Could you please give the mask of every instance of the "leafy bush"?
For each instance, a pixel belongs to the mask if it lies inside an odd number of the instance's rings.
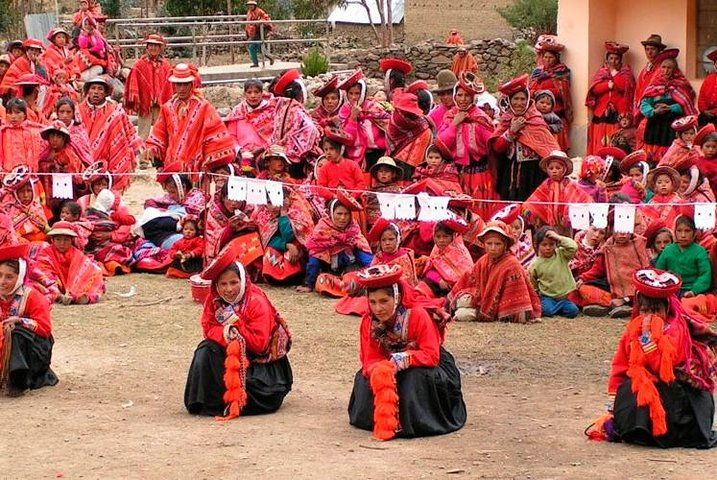
[[[497,8],[498,13],[513,27],[520,30],[529,30],[533,32],[536,37],[541,34],[555,34],[557,31],[558,0],[515,0],[514,4],[503,8]]]
[[[102,7],[103,14],[113,18],[121,18],[121,9],[120,0],[101,0],[100,3]]]
[[[493,92],[497,91],[497,86],[523,74],[532,72],[536,65],[536,59],[534,50],[525,42],[517,42],[517,48],[511,54],[510,59],[507,65],[502,65],[495,74],[487,76],[484,80],[485,86],[488,91]]]
[[[308,54],[304,57],[301,69],[304,76],[314,77],[327,72],[329,68],[329,62],[326,56],[322,54],[318,47],[315,47],[309,50]]]

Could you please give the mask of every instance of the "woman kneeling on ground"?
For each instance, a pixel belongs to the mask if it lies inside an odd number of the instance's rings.
[[[7,246],[0,248],[0,357],[0,389],[6,385],[9,396],[20,396],[30,389],[36,389],[46,386],[53,386],[58,383],[58,379],[50,367],[54,340],[52,336],[52,326],[49,303],[41,293],[24,284],[27,267],[26,257],[29,249],[29,244]]]
[[[685,311],[677,296],[683,282],[677,275],[660,270],[643,269],[635,272],[633,279],[636,290],[637,313],[627,325],[614,356],[608,386],[609,402],[608,413],[599,418],[589,430],[588,436],[594,439],[663,447],[711,448],[717,444],[717,432],[712,431],[714,412],[714,399],[717,334],[705,319]]]
[[[201,320],[204,338],[195,351],[186,384],[184,402],[189,413],[201,415],[217,415],[224,419],[231,419],[241,415],[267,414],[278,410],[292,386],[293,378],[287,354],[291,346],[291,334],[281,314],[277,312],[264,292],[250,281],[242,264],[236,260],[237,253],[231,244],[219,253],[202,274],[203,278],[212,282],[211,291],[205,302]]]
[[[356,276],[359,284],[366,289],[370,311],[363,316],[360,328],[360,357],[362,368],[356,375],[348,410],[351,425],[367,430],[372,430],[375,437],[381,440],[388,440],[395,437],[417,437],[450,433],[463,427],[466,420],[466,411],[461,391],[460,374],[450,353],[443,348],[444,326],[442,321],[437,324],[427,311],[436,300],[426,298],[401,279],[402,273],[400,266],[376,265],[363,271]]]

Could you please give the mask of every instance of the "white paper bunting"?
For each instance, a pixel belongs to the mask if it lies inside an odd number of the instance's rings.
[[[283,186],[280,182],[272,181],[265,181],[265,189],[270,201],[272,205],[280,207],[283,206],[284,200],[284,195]]]
[[[617,204],[614,209],[614,219],[613,228],[615,232],[622,233],[633,233],[635,224],[635,214],[636,208],[634,204]]]
[[[589,229],[590,223],[590,212],[587,204],[571,204],[569,207],[569,215],[571,226],[575,229],[584,231]]]
[[[715,204],[707,203],[696,203],[694,206],[694,219],[696,228],[700,230],[710,230],[714,229],[716,224],[715,219]]]
[[[379,203],[380,208],[381,212],[381,217],[388,220],[392,220],[396,218],[396,195],[394,194],[380,192],[376,192],[375,194]]]
[[[54,173],[52,176],[52,194],[53,198],[62,199],[73,199],[73,191],[72,174],[66,173]]]
[[[607,228],[607,218],[609,206],[608,204],[594,203],[589,205],[589,209],[592,220],[592,225],[598,228]]]
[[[395,218],[402,220],[414,220],[416,217],[415,195],[407,195],[397,194],[395,200]]]
[[[448,210],[449,197],[430,196],[425,193],[421,193],[416,196],[420,206],[420,210],[418,218],[419,221],[434,222],[445,220],[451,216]]]
[[[235,201],[246,201],[247,197],[247,179],[244,177],[238,177],[233,175],[228,177],[228,199]]]
[[[247,179],[247,203],[251,205],[267,205],[267,196],[265,187],[265,183],[263,180],[255,179]]]

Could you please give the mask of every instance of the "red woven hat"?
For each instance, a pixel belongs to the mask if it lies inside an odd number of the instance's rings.
[[[497,212],[490,218],[489,222],[497,221],[501,221],[510,226],[520,216],[520,212],[522,207],[521,204],[515,203],[506,206]]]
[[[213,281],[233,263],[237,260],[237,253],[234,247],[236,243],[230,241],[219,253],[201,273],[200,275],[202,279]]]
[[[553,52],[559,52],[565,49],[565,45],[558,43],[558,36],[545,34],[539,36],[535,46],[536,50],[540,52],[548,51]]]
[[[439,194],[449,197],[448,203],[449,207],[460,208],[470,208],[475,203],[477,203],[475,199],[469,195],[464,193],[457,193],[452,191],[448,191],[442,190]]]
[[[65,221],[58,221],[53,225],[51,230],[46,234],[49,236],[65,235],[67,236],[74,237],[78,236],[72,223]]]
[[[677,132],[683,132],[697,127],[698,119],[697,115],[689,115],[677,119],[672,122],[671,128]]]
[[[400,281],[403,273],[401,266],[396,264],[393,265],[383,264],[373,266],[369,267],[359,272],[356,277],[356,281],[361,287],[369,289],[379,288],[392,286]]]
[[[404,92],[393,95],[393,105],[395,109],[400,111],[405,112],[418,116],[423,116],[423,112],[418,105],[418,99],[416,95],[412,93]]]
[[[44,79],[35,74],[31,73],[25,73],[18,77],[14,85],[18,86],[27,85],[31,85],[38,86],[46,83]]]
[[[565,176],[570,175],[573,171],[574,166],[572,161],[568,155],[564,152],[560,150],[553,150],[549,155],[545,157],[539,162],[539,166],[543,171],[547,171],[547,168],[550,163],[554,161],[558,161],[562,163],[566,169]]]
[[[657,219],[651,222],[645,231],[644,235],[646,239],[646,244],[648,248],[654,248],[654,243],[659,232],[667,227],[663,219]]]
[[[476,75],[470,72],[463,72],[458,78],[458,87],[462,89],[470,94],[475,95],[479,95],[485,91],[485,87],[481,79]]]
[[[41,130],[40,134],[43,139],[46,140],[48,139],[50,133],[53,132],[59,133],[65,136],[68,143],[70,140],[70,134],[65,125],[62,121],[56,120]]]
[[[713,62],[717,62],[717,49],[714,50],[707,54],[707,58]]]
[[[406,87],[405,92],[411,93],[416,95],[418,91],[423,90],[429,90],[429,87],[427,82],[422,80],[419,80],[412,83]]]
[[[507,224],[501,221],[497,220],[492,220],[487,223],[482,231],[478,234],[477,239],[483,241],[485,236],[491,233],[496,233],[502,236],[507,242],[509,247],[513,245],[515,241],[513,234],[512,228]]]
[[[313,96],[317,97],[322,98],[326,95],[338,89],[339,80],[338,76],[332,75],[326,83],[320,87],[315,89],[311,92]]]
[[[15,260],[26,257],[28,253],[30,245],[26,243],[24,244],[18,244],[0,247],[0,261]]]
[[[15,191],[27,184],[31,179],[31,173],[30,168],[26,165],[17,165],[3,177],[3,186],[10,191]]]
[[[297,69],[290,69],[283,73],[279,78],[274,86],[273,91],[274,94],[279,96],[283,95],[287,87],[293,82],[301,78],[301,72]]]
[[[640,149],[633,152],[627,155],[620,161],[619,166],[620,172],[625,175],[629,175],[629,170],[634,167],[639,165],[642,162],[647,162],[648,155],[645,151]]]
[[[379,67],[381,71],[386,72],[390,70],[397,70],[404,74],[404,75],[408,75],[413,69],[412,65],[408,61],[396,58],[386,58],[379,61]]]
[[[435,226],[442,225],[451,230],[457,233],[462,235],[468,231],[470,227],[468,223],[462,218],[458,217],[451,218],[453,219],[445,220],[440,222]]]
[[[583,157],[581,165],[580,176],[581,178],[585,178],[592,174],[600,176],[604,173],[605,165],[605,161],[600,157],[596,155],[588,155]]]
[[[694,140],[694,144],[702,146],[707,136],[717,131],[713,123],[709,123],[705,125],[705,126],[698,130]]]
[[[501,85],[498,89],[500,93],[504,95],[509,97],[521,91],[527,91],[528,85],[529,75],[526,73],[507,82]]]
[[[629,49],[629,45],[622,44],[612,41],[606,41],[604,45],[605,49],[608,54],[616,54],[621,56],[625,54]]]
[[[344,145],[350,145],[354,143],[353,137],[340,127],[331,126],[327,125],[324,129],[323,136],[333,141],[335,141]]]
[[[398,229],[398,226],[390,221],[382,217],[380,217],[374,224],[370,231],[367,233],[366,237],[369,242],[378,242],[380,239],[383,232],[389,228],[394,228]]]
[[[625,151],[617,147],[609,146],[605,146],[607,147],[602,147],[595,152],[595,154],[601,157],[606,160],[610,157],[612,157],[614,162],[615,161],[621,162],[624,159],[626,155]]]
[[[357,84],[364,77],[363,72],[360,67],[358,69],[338,84],[337,87],[339,90],[343,90],[347,91],[353,86]]]
[[[51,29],[48,33],[46,39],[52,42],[55,36],[59,34],[65,34],[69,39],[69,35],[68,33],[64,28],[60,27],[56,27]]]
[[[196,74],[196,68],[191,65],[184,63],[180,63],[175,66],[172,71],[172,75],[167,79],[173,83],[192,83],[197,79]]]
[[[92,164],[85,169],[82,175],[82,180],[86,183],[91,184],[104,177],[108,179],[109,184],[110,188],[112,184],[112,178],[107,168],[107,164],[103,161],[100,160]]]
[[[340,204],[344,206],[351,211],[359,211],[363,210],[363,206],[347,191],[343,187],[339,187],[336,192],[336,198]]]
[[[667,59],[676,59],[681,51],[676,48],[670,48],[664,50],[657,54],[653,62],[654,65],[659,65],[663,61]]]
[[[657,298],[668,298],[678,293],[682,285],[682,281],[680,277],[672,273],[656,269],[642,269],[636,271],[633,275],[633,283],[637,292],[648,297]]]
[[[145,44],[155,44],[163,46],[167,45],[165,40],[161,35],[155,34],[151,34],[147,36],[145,40]]]
[[[157,173],[156,179],[158,183],[163,184],[170,179],[173,174],[177,174],[182,172],[182,166],[183,166],[181,161],[175,161],[163,167],[161,171]]]
[[[43,44],[40,40],[29,38],[24,41],[23,41],[22,45],[24,49],[34,48],[42,51],[46,50]]]

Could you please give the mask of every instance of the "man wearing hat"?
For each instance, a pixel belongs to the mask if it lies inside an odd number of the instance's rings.
[[[474,74],[478,74],[479,68],[475,58],[465,45],[459,45],[456,53],[453,58],[451,70],[458,78],[463,72],[470,72]]]
[[[142,142],[122,105],[109,98],[112,92],[112,88],[107,78],[103,76],[91,79],[84,84],[83,89],[85,100],[79,104],[78,109],[81,122],[86,128],[92,153],[94,159],[103,159],[107,161],[109,172],[115,176],[113,191],[122,192],[129,186],[130,178],[124,174],[134,171],[136,164],[136,156],[142,148]]]
[[[436,77],[437,87],[431,91],[438,97],[438,103],[427,116],[433,121],[434,125],[438,126],[442,125],[444,115],[454,106],[453,93],[454,88],[458,81],[456,76],[450,69],[445,69],[438,72]]]
[[[245,30],[248,40],[252,41],[248,47],[249,52],[252,63],[251,68],[258,68],[258,52],[261,47],[263,56],[269,59],[271,66],[274,62],[274,58],[268,52],[265,45],[261,43],[262,37],[262,28],[264,40],[272,30],[271,24],[253,23],[246,23]],[[258,7],[257,1],[253,0],[246,0],[247,9],[246,22],[267,22],[272,21],[270,17],[265,11]]]
[[[41,41],[34,39],[28,39],[23,42],[23,47],[25,55],[18,58],[11,65],[0,83],[0,95],[7,95],[15,86],[15,84],[22,75],[27,74],[37,74],[47,80],[47,71],[40,63],[40,57],[45,48]]]
[[[645,40],[641,41],[642,46],[643,45],[647,63],[638,74],[636,84],[634,96],[634,111],[639,115],[640,103],[644,90],[649,84],[652,78],[660,69],[660,64],[655,62],[658,54],[667,48],[659,34],[652,34]]]
[[[146,142],[146,154],[145,161],[152,159],[156,165],[166,165],[179,161],[184,172],[203,172],[207,164],[220,162],[225,159],[228,164],[236,155],[234,142],[221,118],[212,104],[196,92],[197,85],[201,83],[197,69],[192,65],[182,63],[175,66],[168,80],[173,85],[174,93],[170,99],[161,106],[159,116]],[[198,179],[195,173],[193,180]]]
[[[159,115],[160,107],[170,99],[173,93],[172,85],[168,80],[172,72],[172,67],[163,55],[166,43],[162,35],[152,34],[145,39],[146,51],[135,63],[131,69],[126,81],[124,103],[129,112],[136,112],[138,116],[138,129],[141,139],[146,140],[152,127]]]

